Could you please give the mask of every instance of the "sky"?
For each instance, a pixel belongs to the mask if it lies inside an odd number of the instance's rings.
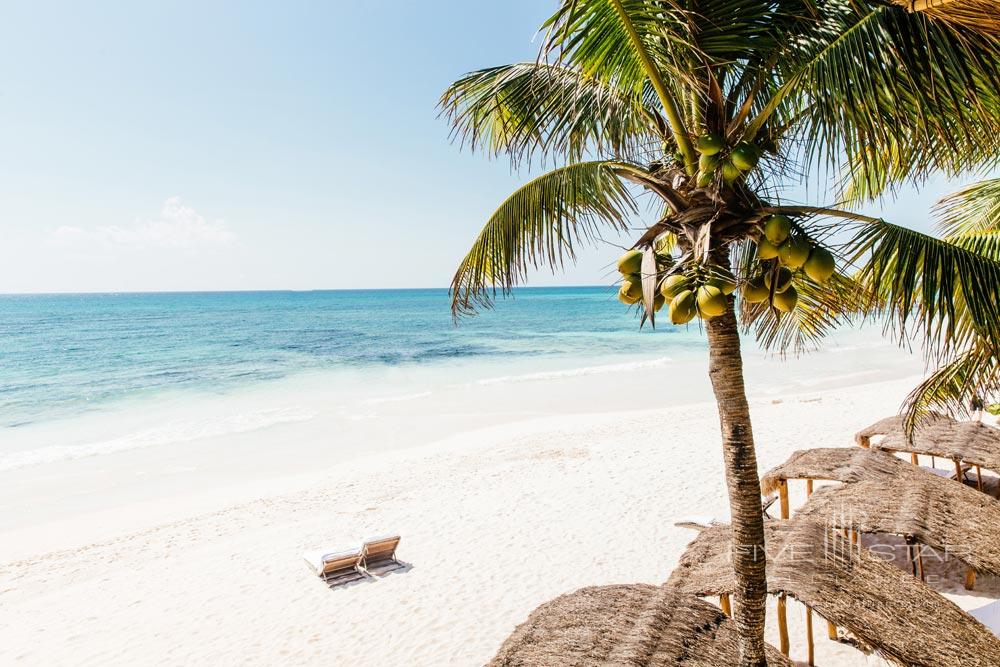
[[[536,29],[555,4],[539,0],[390,2],[292,1],[53,2],[7,3],[0,27],[0,293],[443,287],[494,207],[531,174],[511,172],[509,165],[452,145],[445,121],[437,117],[436,100],[448,84],[469,70],[533,58],[537,50]],[[959,184],[938,179],[870,211],[918,229],[928,230],[930,204]],[[610,243],[581,253],[578,264],[555,276],[546,269],[531,277],[534,285],[610,283],[609,266],[619,253]],[[809,197],[822,200],[813,184]]]

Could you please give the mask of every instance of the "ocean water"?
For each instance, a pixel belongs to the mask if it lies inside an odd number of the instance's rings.
[[[483,426],[552,415],[652,408],[710,399],[705,338],[699,326],[640,328],[634,311],[621,306],[610,287],[523,288],[492,310],[454,324],[445,289],[411,290],[0,296],[0,474],[28,471],[39,479],[69,479],[78,474],[66,464],[104,466],[109,456],[145,453],[167,469],[204,466],[213,455],[226,467],[257,452],[260,469],[267,471],[295,458],[349,456],[426,444]],[[819,354],[800,362],[783,362],[767,357],[748,339],[744,347],[750,400],[914,374],[914,357],[884,340],[877,329],[837,332]],[[145,463],[134,474],[149,474]]]
[[[639,352],[648,356],[689,354],[705,348],[698,330],[668,326],[640,331],[637,319],[615,299],[614,290],[602,287],[522,289],[494,311],[453,323],[445,289],[356,291],[116,294],[0,296],[0,428],[9,429],[104,409],[121,401],[181,391],[221,392],[310,372],[347,373],[391,367],[444,367],[480,363],[486,369],[499,363],[517,366],[535,358],[542,373],[560,359],[634,357]]]

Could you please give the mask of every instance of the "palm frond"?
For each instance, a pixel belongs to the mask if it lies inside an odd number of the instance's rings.
[[[791,313],[781,313],[765,302],[753,304],[741,300],[740,320],[746,330],[753,331],[756,339],[763,349],[784,355],[788,353],[799,354],[817,349],[822,340],[834,329],[850,322],[856,313],[863,312],[866,304],[865,291],[847,275],[837,273],[826,284],[820,284],[804,278],[795,282],[799,302]]]
[[[469,73],[451,85],[441,97],[439,107],[452,126],[452,136],[492,155],[507,154],[515,165],[529,161],[534,157],[551,158],[557,157],[569,162],[578,161],[588,154],[612,155],[621,159],[636,160],[650,145],[655,147],[663,140],[663,121],[652,107],[646,107],[641,94],[628,95],[625,91],[564,66],[534,62],[506,65]]]
[[[578,243],[597,241],[600,229],[627,230],[629,217],[639,211],[625,184],[618,176],[619,170],[642,171],[642,167],[614,161],[592,161],[577,163],[553,170],[527,183],[505,200],[488,220],[458,268],[451,285],[452,307],[454,315],[473,314],[478,307],[490,308],[498,289],[505,296],[526,277],[530,269],[545,265],[560,269],[567,260],[574,260]]]
[[[876,296],[880,308],[902,332],[912,323],[918,327],[930,349],[939,357],[967,347],[977,338],[1000,341],[1000,262],[958,245],[880,220],[862,225],[851,242],[856,253],[852,261],[862,266],[854,278]]]
[[[942,199],[935,207],[935,212],[937,227],[941,234],[950,240],[954,240],[958,237],[981,235],[990,232],[1000,232],[1000,178],[981,181],[968,186]]]
[[[793,130],[803,141],[806,162],[838,168],[846,164],[859,191],[873,195],[903,178],[918,179],[938,170],[954,174],[970,168],[973,159],[993,156],[1000,146],[1000,42],[996,39],[871,0],[823,3],[822,19],[798,35],[781,64],[783,84],[765,110],[750,124],[757,129],[782,107],[801,109],[805,115]]]
[[[556,12],[544,25],[549,34],[542,51],[544,58],[552,56],[589,76],[614,83],[615,87],[641,94],[648,80],[655,91],[670,127],[673,141],[692,168],[697,159],[679,106],[676,87],[667,85],[667,79],[682,79],[690,76],[690,58],[678,58],[674,54],[689,56],[694,47],[674,30],[679,12],[676,6],[647,0],[563,0]]]
[[[992,403],[1000,398],[1000,360],[995,349],[978,345],[974,345],[935,370],[909,394],[904,404],[904,422],[909,431],[925,415],[933,411],[947,413],[957,417],[970,415],[969,405],[973,401]]]

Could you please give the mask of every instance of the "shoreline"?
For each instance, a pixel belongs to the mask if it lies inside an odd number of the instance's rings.
[[[0,564],[0,621],[24,642],[0,648],[0,658],[59,664],[142,662],[155,654],[161,663],[240,663],[471,664],[485,662],[509,633],[538,604],[582,586],[630,582],[663,583],[693,533],[673,525],[688,515],[728,516],[714,404],[701,402],[666,408],[543,417],[458,433],[421,447],[383,452],[292,478],[275,479],[253,499],[224,502],[211,509],[129,531]],[[912,384],[897,380],[759,398],[751,402],[761,472],[785,459],[795,449],[814,446],[853,446],[853,432],[894,409]],[[301,552],[387,532],[401,532],[400,558],[412,567],[376,581],[329,591],[301,563]],[[824,665],[874,664],[849,647],[817,640],[817,659]],[[27,644],[57,612],[80,620],[64,640]],[[951,596],[967,608],[1000,593],[998,582],[985,577],[975,596]],[[800,650],[799,609],[790,607],[794,658]],[[331,631],[331,619],[344,618],[343,632]],[[372,633],[388,633],[385,641],[371,642]]]

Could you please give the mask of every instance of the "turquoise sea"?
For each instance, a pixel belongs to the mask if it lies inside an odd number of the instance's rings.
[[[498,302],[497,310],[454,323],[450,315],[448,293],[442,289],[355,291],[26,295],[0,296],[0,428],[10,429],[107,409],[124,400],[152,399],[164,392],[218,393],[316,371],[347,374],[396,367],[435,367],[470,370],[474,365],[497,370],[509,367],[549,368],[625,357],[698,354],[705,345],[698,327],[680,328],[667,325],[641,331],[634,312],[621,305],[610,287],[520,288],[513,299]]]

